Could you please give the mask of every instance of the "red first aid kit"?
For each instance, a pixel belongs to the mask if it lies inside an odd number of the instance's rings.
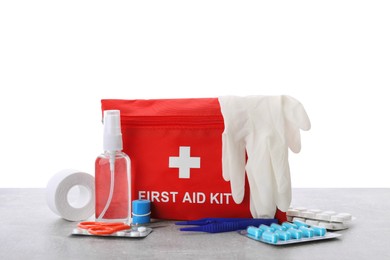
[[[249,186],[246,182],[244,201],[240,204],[236,204],[231,196],[230,183],[223,180],[222,171],[222,133],[224,129],[223,119],[217,98],[196,98],[190,99],[129,100],[102,100],[102,110],[120,109],[123,140],[123,151],[131,157],[132,189],[132,200],[139,199],[149,199],[152,203],[152,217],[162,219],[176,219],[189,220],[210,217],[251,217],[249,206]]]

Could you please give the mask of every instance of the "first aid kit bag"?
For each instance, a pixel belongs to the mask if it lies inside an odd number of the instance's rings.
[[[151,213],[153,218],[190,220],[207,217],[251,217],[249,206],[249,186],[246,181],[244,201],[238,205],[234,202],[231,194],[230,183],[225,181],[222,174],[222,133],[224,129],[224,123],[219,103],[217,98],[196,98],[192,99],[123,100],[106,99],[102,100],[102,111],[115,109],[120,110],[123,142],[123,151],[132,158],[131,164],[132,170],[131,190],[133,199],[145,199],[151,201]]]

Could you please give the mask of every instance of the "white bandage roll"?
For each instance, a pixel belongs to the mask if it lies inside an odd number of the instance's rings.
[[[94,213],[95,207],[94,177],[89,174],[70,169],[66,169],[55,174],[48,183],[46,190],[46,197],[48,206],[54,213],[67,220],[72,221],[79,221],[87,219]]]

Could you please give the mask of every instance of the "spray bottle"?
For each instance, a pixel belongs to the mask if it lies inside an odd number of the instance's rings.
[[[119,222],[124,222],[128,223],[131,212],[131,182],[130,168],[131,166],[130,159],[126,154],[122,152],[123,147],[120,120],[120,110],[106,110],[104,113],[104,128],[103,143],[104,153],[98,156],[95,162],[95,213],[96,221]]]

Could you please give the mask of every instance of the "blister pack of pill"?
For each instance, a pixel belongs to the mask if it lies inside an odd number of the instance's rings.
[[[114,237],[133,238],[143,238],[149,235],[153,230],[153,229],[148,227],[142,226],[135,226],[130,229],[126,230],[118,231],[114,233],[110,234],[100,235],[95,235],[88,232],[88,230],[79,228],[74,228],[71,234],[73,235],[88,236],[110,237]]]
[[[289,222],[295,221],[299,221],[304,222],[309,225],[320,226],[333,231],[347,229],[349,226],[351,221],[355,218],[349,213],[338,213],[334,211],[325,211],[318,209],[308,209],[304,207],[293,207],[288,209],[287,214],[287,218]]]
[[[327,232],[326,228],[317,226],[310,226],[303,222],[296,221],[292,223],[288,222],[281,223],[283,225],[276,224],[272,224],[269,226],[265,225],[261,225],[258,227],[251,226],[246,229],[239,232],[240,234],[257,241],[273,245],[283,245],[306,242],[322,240],[335,238],[341,236],[341,234]]]

